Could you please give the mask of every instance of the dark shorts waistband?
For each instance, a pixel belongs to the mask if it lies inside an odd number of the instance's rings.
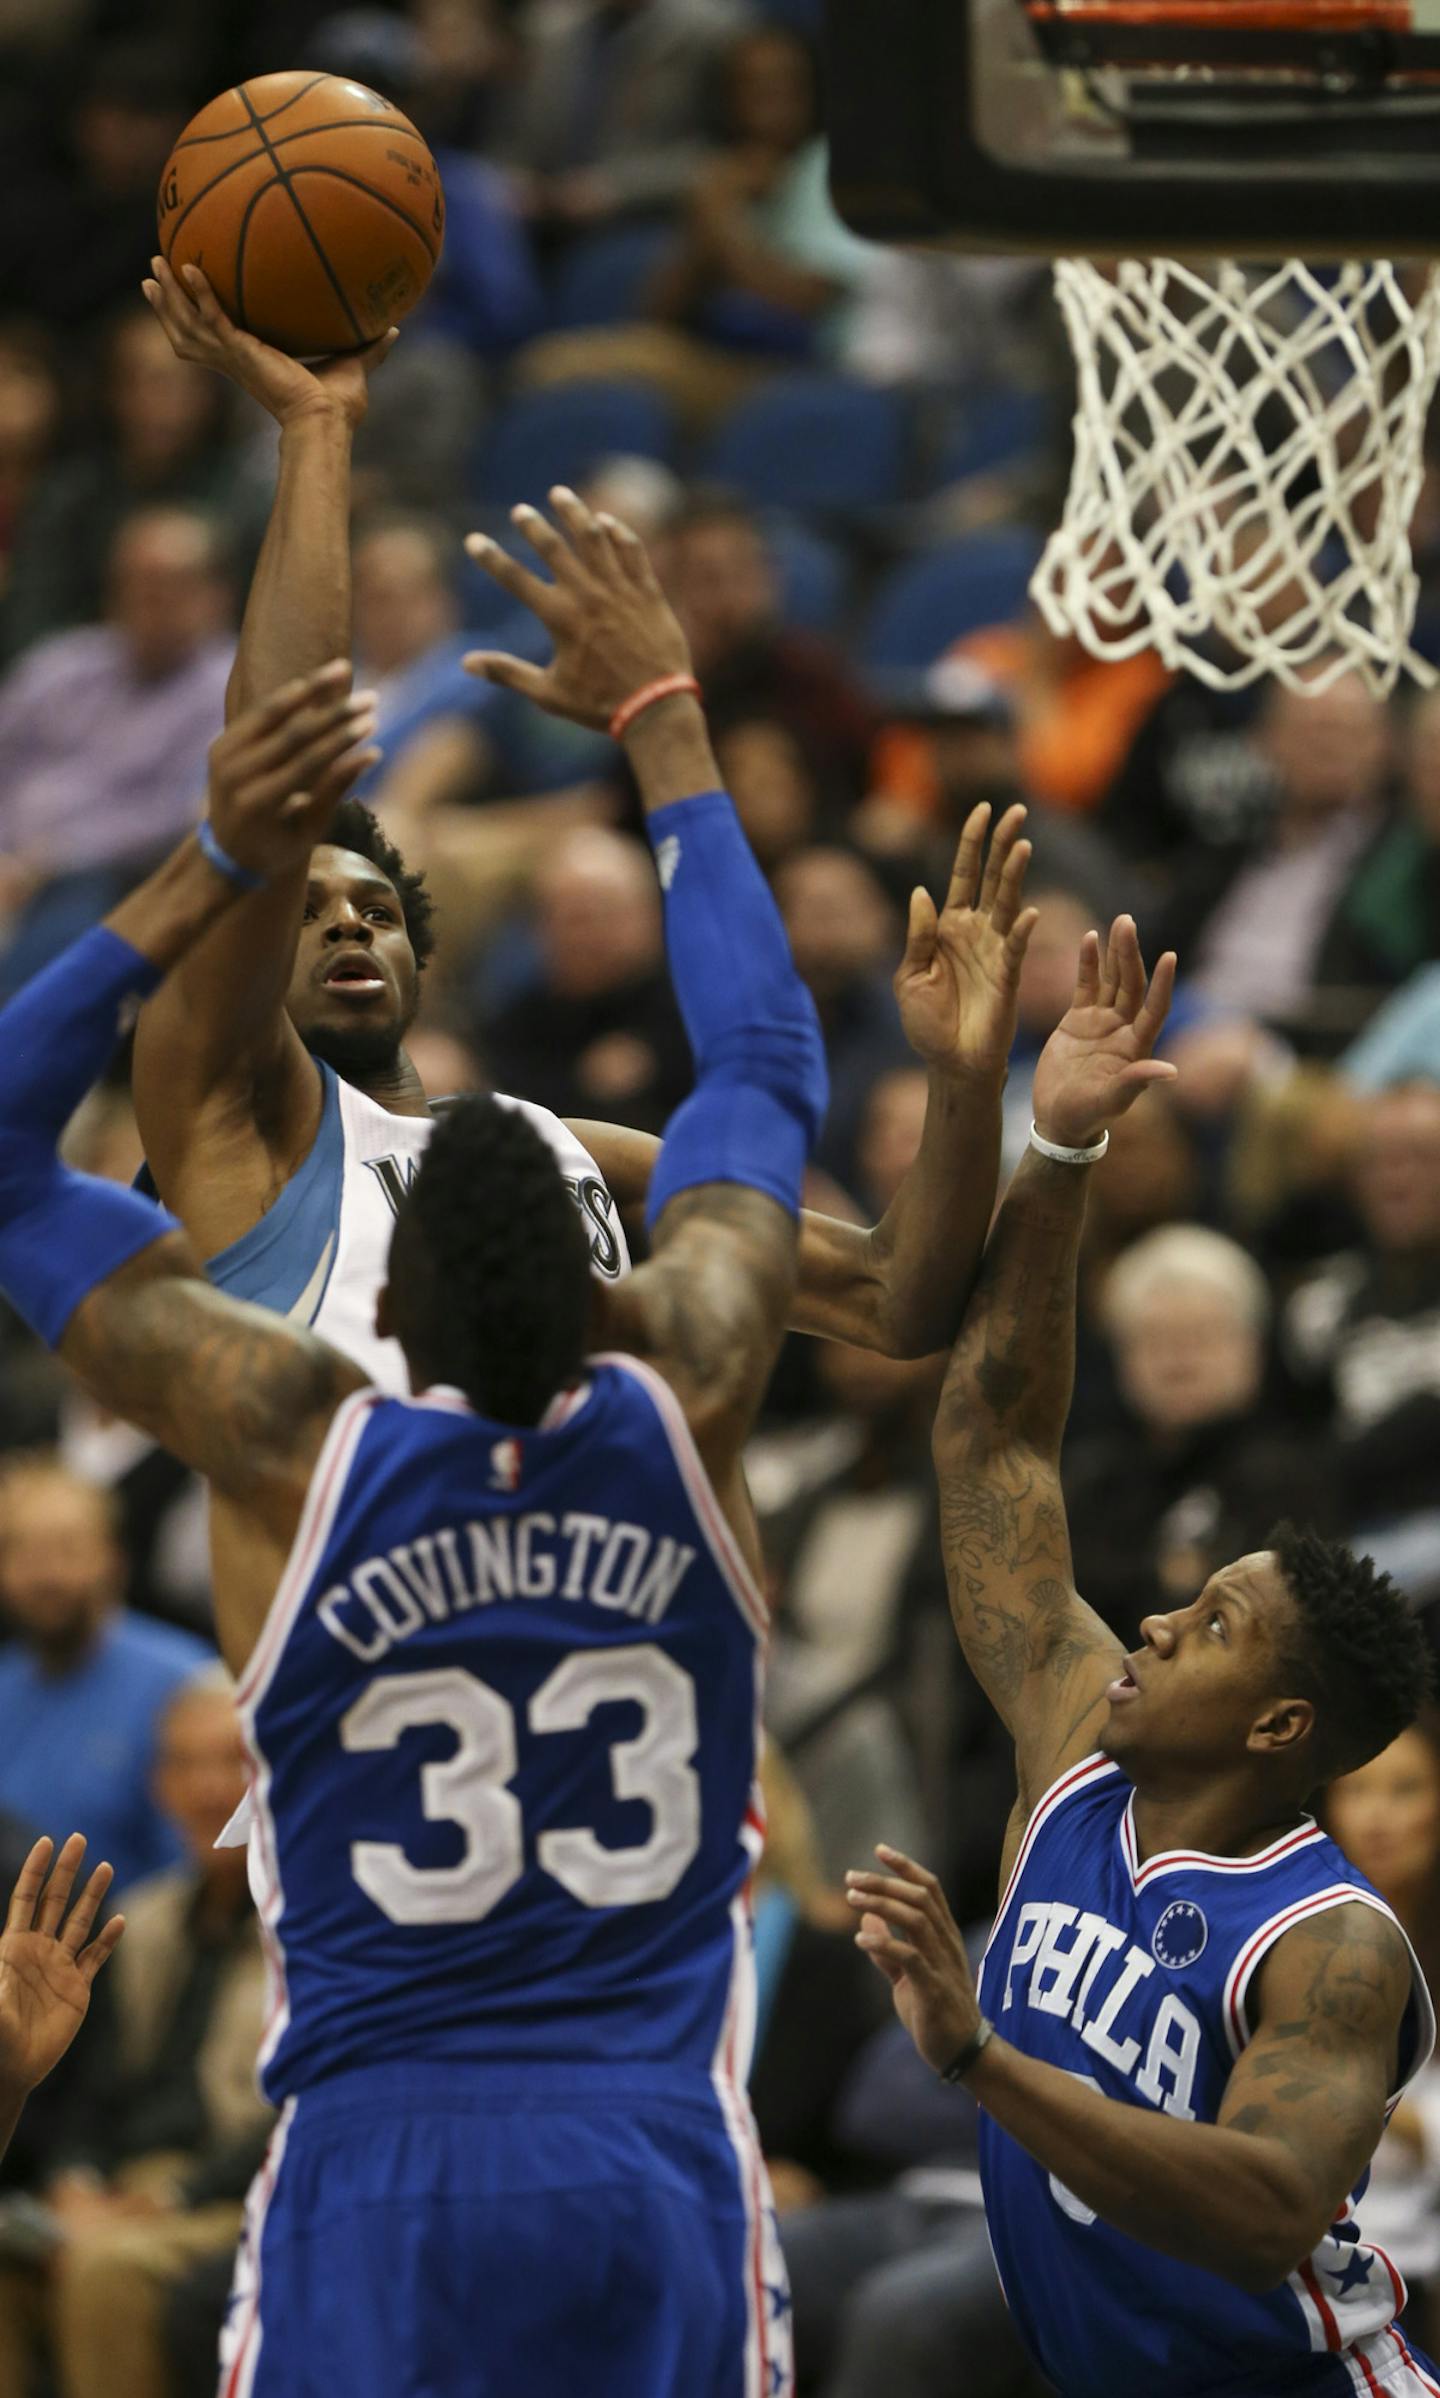
[[[720,2104],[715,2081],[701,2068],[670,2063],[632,2062],[617,2064],[554,2061],[388,2062],[333,2073],[294,2093],[299,2118],[308,2123],[333,2115],[396,2109],[458,2113],[493,2111],[497,2108],[565,2110],[666,2103],[700,2107],[714,2114]]]

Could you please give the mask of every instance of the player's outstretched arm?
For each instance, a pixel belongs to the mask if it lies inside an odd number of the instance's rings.
[[[132,1085],[142,1142],[161,1197],[181,1216],[207,1256],[248,1228],[274,1191],[274,1159],[286,1170],[313,1140],[321,1106],[320,1077],[284,1012],[304,903],[306,860],[299,857],[288,871],[229,911],[186,956],[139,1020]],[[350,650],[350,462],[354,433],[365,414],[369,374],[389,349],[394,332],[362,354],[311,369],[237,328],[226,318],[201,271],[187,267],[182,280],[158,257],[142,289],[180,358],[224,375],[272,415],[280,428],[277,487],[245,611],[227,698],[228,723],[285,685]]]
[[[1015,1022],[1019,975],[1037,911],[1023,908],[1023,882],[1031,845],[1021,838],[1026,811],[1017,805],[1004,815],[985,856],[990,809],[983,803],[971,812],[961,835],[945,904],[938,913],[923,890],[912,895],[908,944],[894,983],[907,1036],[929,1073],[928,1105],[920,1150],[885,1216],[871,1229],[808,1209],[801,1214],[798,1277],[788,1328],[905,1358],[930,1355],[953,1342],[979,1265],[993,1208],[1000,1153],[1002,1095]],[[588,1121],[573,1126],[621,1206],[643,1203],[660,1145],[650,1136]]]
[[[243,1661],[299,1515],[307,1472],[338,1399],[363,1379],[355,1368],[282,1320],[228,1302],[205,1282],[196,1254],[172,1216],[134,1193],[63,1167],[56,1148],[68,1116],[108,1062],[123,1015],[237,899],[236,872],[260,878],[288,870],[364,763],[363,706],[348,697],[349,663],[341,659],[237,720],[211,748],[211,822],[203,837],[189,836],[157,872],[14,997],[0,1015],[0,1289],[111,1410],[137,1424],[211,1479],[232,1530],[247,1529],[234,1582],[216,1571],[222,1645],[232,1665]]]
[[[33,1845],[14,1887],[0,1939],[0,2158],[5,2154],[27,2096],[48,2075],[70,2047],[88,2011],[93,1982],[124,1934],[124,1916],[113,1917],[93,1940],[94,1923],[113,1876],[109,1863],[98,1864],[71,1905],[75,1880],[85,1857],[85,1838],[73,1833],[56,1856],[52,1840],[44,1837]]]
[[[1032,1146],[1015,1174],[997,1221],[945,1380],[932,1440],[941,1500],[942,1537],[952,1613],[967,1659],[1015,1739],[1021,1810],[1027,1813],[1059,1771],[1092,1748],[1105,1692],[1121,1656],[1120,1642],[1075,1592],[1059,1471],[1060,1447],[1073,1389],[1077,1265],[1088,1168],[1054,1161]],[[1091,1149],[1148,1084],[1174,1072],[1150,1056],[1168,1010],[1175,960],[1168,952],[1148,983],[1133,920],[1120,917],[1102,958],[1097,935],[1085,936],[1073,1004],[1041,1055],[1033,1086],[1037,1133],[1051,1145],[1072,1151]]]
[[[551,574],[546,582],[482,537],[471,537],[470,554],[539,618],[555,642],[549,666],[481,652],[466,663],[552,712],[622,737],[638,783],[661,882],[672,979],[695,1059],[697,1088],[671,1121],[648,1189],[652,1260],[605,1300],[606,1338],[652,1359],[677,1391],[711,1472],[727,1491],[782,1337],[794,1286],[800,1182],[827,1100],[824,1060],[813,1004],[798,979],[776,909],[718,778],[684,636],[635,534],[612,518],[595,516],[563,486],[550,494],[555,524],[530,507],[515,510],[514,520]]]
[[[1314,2250],[1368,2167],[1384,2127],[1387,2097],[1397,2082],[1397,2043],[1412,1980],[1409,1952],[1394,1923],[1365,1903],[1342,1904],[1284,1933],[1261,1968],[1259,2025],[1231,2075],[1217,2123],[1202,2123],[1104,2095],[1070,2072],[1027,2056],[984,2025],[964,1944],[934,1875],[896,1850],[880,1849],[882,1870],[847,1874],[847,1898],[860,1920],[857,1942],[889,1980],[897,2012],[923,2057],[940,2074],[960,2060],[965,2081],[986,2112],[1075,2197],[1103,2220],[1147,2246],[1256,2292],[1276,2288]]]

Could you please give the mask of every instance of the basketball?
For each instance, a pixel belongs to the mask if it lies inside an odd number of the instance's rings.
[[[222,307],[237,325],[294,356],[356,351],[376,339],[420,301],[439,257],[444,233],[444,198],[436,163],[416,127],[383,96],[347,78],[303,71],[268,74],[223,92],[194,117],[177,141],[161,177],[158,210],[159,247],[175,271],[193,263],[205,272]]]

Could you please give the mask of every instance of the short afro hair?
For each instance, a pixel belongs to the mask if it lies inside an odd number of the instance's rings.
[[[1428,1644],[1403,1592],[1371,1560],[1313,1532],[1282,1521],[1267,1539],[1296,1608],[1296,1630],[1286,1647],[1285,1665],[1298,1676],[1316,1709],[1316,1782],[1354,1770],[1381,1751],[1412,1723],[1431,1692],[1433,1673]]]
[[[418,971],[424,971],[435,949],[434,904],[422,872],[407,869],[401,852],[384,832],[375,813],[353,798],[347,798],[337,807],[324,836],[325,843],[346,849],[367,859],[391,882],[400,901],[405,924]]]
[[[490,1097],[466,1096],[449,1103],[428,1143],[391,1240],[389,1288],[393,1324],[409,1359],[429,1380],[456,1385],[482,1414],[507,1425],[537,1424],[553,1396],[578,1376],[585,1353],[590,1311],[590,1251],[581,1216],[551,1148],[521,1109]]]

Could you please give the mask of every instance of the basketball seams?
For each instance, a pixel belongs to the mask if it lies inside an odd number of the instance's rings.
[[[317,162],[310,166],[299,166],[288,170],[290,177],[297,180],[304,175],[313,175],[348,184],[364,193],[377,204],[391,211],[412,231],[421,242],[433,267],[438,260],[438,251],[432,247],[428,234],[404,207],[354,173],[327,162]]]
[[[188,200],[171,225],[166,229],[164,255],[168,261],[176,238],[185,222],[196,206],[226,179],[243,168],[267,157],[267,149],[262,140],[261,146],[248,152],[241,158],[218,170],[204,186]],[[249,128],[241,126],[225,138],[230,139],[240,138]],[[265,184],[261,189],[270,188]]]
[[[402,121],[376,118],[352,118],[329,119],[293,130],[271,140],[268,147],[276,151],[311,136],[332,131],[359,132],[372,131],[415,141],[428,153],[428,144],[416,128]],[[189,137],[176,143],[175,150],[200,144],[236,139],[254,130],[247,121],[225,132]],[[260,125],[268,125],[271,119],[261,118]]]
[[[295,105],[328,78],[326,70],[321,72],[262,117],[256,115],[245,85],[232,87],[231,92],[220,97],[236,96],[249,113],[251,123],[268,124]],[[173,146],[177,149],[230,138],[249,129],[243,122],[225,132],[184,136]]]
[[[274,167],[275,177],[284,187],[302,227],[349,322],[360,346],[366,346],[366,336],[344,289],[293,187],[292,175],[280,159],[251,102],[246,88],[243,84],[239,89],[242,100],[249,111],[256,131]]]

